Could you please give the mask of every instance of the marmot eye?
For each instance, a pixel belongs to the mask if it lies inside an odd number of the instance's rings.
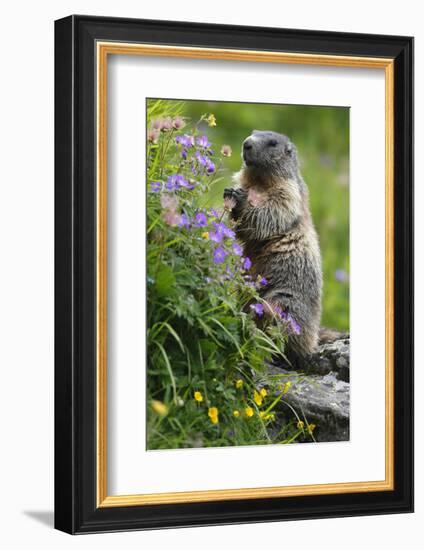
[[[268,141],[268,146],[273,147],[277,146],[277,141],[274,139],[272,139]]]

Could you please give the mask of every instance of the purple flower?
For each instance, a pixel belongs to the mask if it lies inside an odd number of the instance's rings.
[[[249,270],[251,268],[252,264],[250,258],[246,257],[247,258],[242,258],[243,262],[242,267],[244,268],[242,269]]]
[[[276,305],[273,308],[274,313],[280,317],[286,324],[287,322],[287,327],[288,331],[294,334],[299,335],[301,332],[301,328],[299,324],[290,313],[282,310],[280,306]]]
[[[213,260],[215,264],[219,264],[224,262],[226,257],[227,253],[222,247],[218,247],[214,250],[213,255]]]
[[[241,246],[237,243],[235,241],[232,246],[233,251],[236,255],[241,256],[242,256],[243,252],[243,250]]]
[[[184,147],[185,148],[189,148],[193,146],[194,146],[194,137],[190,135],[185,134],[183,135],[177,135],[175,139],[176,143]]]
[[[195,156],[196,159],[200,165],[205,166],[206,166],[206,164],[209,159],[201,154],[199,151],[196,151]]]
[[[183,227],[188,228],[190,225],[190,220],[188,216],[184,213],[182,213],[180,217],[180,220],[178,224],[179,227]]]
[[[294,334],[299,335],[301,332],[301,328],[299,324],[297,322],[291,315],[290,313],[288,314],[287,315],[287,319],[289,322],[289,326],[291,330]]]
[[[181,188],[193,189],[194,186],[189,183],[181,174],[174,174],[170,176],[169,176],[166,184],[166,188],[171,191],[180,189]]]
[[[204,148],[209,148],[211,145],[209,141],[208,140],[207,136],[203,135],[205,136],[201,136],[197,137],[196,142],[199,147]]]
[[[348,282],[348,278],[349,279],[347,272],[342,269],[337,269],[334,275],[336,280],[343,283]]]
[[[262,286],[266,286],[268,284],[268,280],[264,277],[263,277],[259,280],[259,284]]]
[[[221,243],[223,238],[222,234],[220,234],[216,232],[209,232],[209,239],[217,243]]]
[[[169,176],[166,184],[166,188],[171,191],[175,190],[176,189],[176,185],[177,175],[172,175],[170,176]]]
[[[212,209],[208,210],[210,211],[208,212],[211,217],[218,218],[219,216],[219,215],[217,211],[217,210],[212,208]]]
[[[221,236],[222,239],[224,237],[232,239],[236,237],[234,231],[227,227],[224,222],[212,222],[217,234]]]
[[[207,174],[211,174],[211,173],[215,172],[216,168],[214,163],[207,156],[203,155],[198,151],[196,151],[195,156],[196,159],[199,165],[203,166],[205,169]]]
[[[280,306],[277,305],[273,307],[273,309],[274,313],[280,317],[285,319],[287,316],[287,315],[282,309]]]
[[[187,150],[185,149],[184,148],[181,152],[181,156],[185,161],[187,158]]]
[[[197,227],[203,227],[207,226],[208,222],[206,215],[202,212],[198,212],[195,217],[195,223]]]
[[[251,310],[255,312],[259,317],[262,317],[264,313],[264,308],[263,304],[259,303],[255,303],[250,305]]]
[[[150,191],[154,193],[160,192],[162,188],[162,186],[161,182],[151,182],[150,185]]]
[[[233,278],[234,276],[234,275],[230,268],[227,265],[226,271],[229,278]]]
[[[215,164],[208,158],[206,158],[206,165],[205,163],[206,171],[209,175],[210,174],[214,172],[215,172]]]
[[[182,176],[179,176],[177,180],[177,189],[180,188],[193,189],[194,187],[194,185],[188,181]]]
[[[225,227],[224,233],[225,237],[229,238],[230,239],[234,239],[235,237],[235,232],[231,229],[227,227]]]
[[[182,187],[186,187],[188,182],[186,182],[186,181],[182,175],[177,174],[175,177],[175,188],[178,189]]]

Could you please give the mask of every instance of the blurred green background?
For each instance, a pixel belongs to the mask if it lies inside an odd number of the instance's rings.
[[[241,168],[241,143],[254,130],[272,130],[287,135],[295,144],[298,150],[302,175],[309,188],[312,216],[319,235],[323,261],[324,285],[322,325],[344,331],[349,329],[349,141],[349,109],[341,107],[328,107],[193,101],[178,102],[169,100],[163,103],[169,104],[169,111],[173,112],[177,106],[182,116],[188,118],[190,123],[195,123],[206,113],[215,115],[217,126],[211,128],[203,121],[199,126],[199,132],[206,131],[217,155],[223,143],[230,145],[233,152],[231,157],[225,158],[219,175],[224,177],[214,185],[209,205],[221,206],[223,189],[231,185],[231,174]]]

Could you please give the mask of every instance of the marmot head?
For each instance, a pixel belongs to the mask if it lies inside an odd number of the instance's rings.
[[[263,131],[253,130],[252,134],[244,140],[242,148],[242,156],[245,168],[254,175],[258,174],[280,177],[287,179],[296,179],[298,175],[298,162],[296,149],[294,145],[287,136],[271,131]]]

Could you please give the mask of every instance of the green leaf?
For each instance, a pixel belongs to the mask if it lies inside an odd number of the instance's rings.
[[[157,274],[155,279],[156,285],[155,284],[156,291],[159,296],[166,296],[172,294],[174,289],[175,281],[175,276],[172,269],[168,266],[164,264],[160,268]]]
[[[176,332],[170,324],[166,322],[164,322],[163,321],[162,326],[166,327],[169,332],[174,338],[177,342],[182,352],[185,353],[185,348],[180,338]]]
[[[214,342],[207,339],[200,339],[200,343],[203,355],[207,357],[208,357],[216,353],[217,347],[217,346]]]
[[[161,352],[161,353],[163,357],[171,380],[173,391],[174,399],[175,404],[177,400],[177,398],[176,383],[173,371],[167,354],[165,350],[162,345],[158,342],[156,341],[155,343]]]
[[[222,329],[227,335],[234,344],[236,347],[242,359],[243,357],[244,359],[244,355],[242,350],[235,336],[220,322],[216,319],[209,317],[208,320],[215,323],[216,324],[222,328]]]

